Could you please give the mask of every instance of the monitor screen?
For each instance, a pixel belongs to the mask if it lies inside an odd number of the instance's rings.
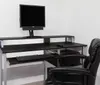
[[[37,26],[41,27],[45,27],[45,6],[41,6],[31,5],[20,5],[20,27],[25,27],[36,26],[39,27]]]

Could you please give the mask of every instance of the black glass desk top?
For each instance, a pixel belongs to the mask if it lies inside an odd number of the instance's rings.
[[[52,43],[46,44],[42,43],[38,44],[29,44],[15,45],[6,45],[2,48],[1,48],[4,54],[5,53],[18,52],[29,51],[42,50],[56,49],[64,48],[77,47],[83,47],[88,45],[77,43],[71,43],[59,42],[55,42],[57,43]],[[59,46],[60,45],[62,46]]]

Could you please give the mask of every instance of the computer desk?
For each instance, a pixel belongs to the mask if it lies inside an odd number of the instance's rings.
[[[73,43],[65,42],[52,42],[51,44],[50,39],[51,38],[59,37],[63,37],[67,38],[66,37],[72,38],[75,36],[71,36],[66,35],[62,36],[43,36],[39,38],[43,38],[44,39],[44,43],[34,44],[26,44],[12,45],[8,45],[2,46],[2,44],[1,44],[0,55],[0,85],[2,85],[3,80],[4,81],[4,85],[7,85],[7,65],[6,67],[7,62],[6,64],[7,60],[6,53],[22,52],[33,51],[40,50],[44,50],[44,54],[42,55],[30,55],[34,57],[34,60],[31,62],[38,61],[43,61],[53,58],[57,57],[57,55],[53,54],[45,54],[45,51],[48,50],[56,49],[57,50],[59,55],[60,55],[60,50],[62,49],[69,48],[73,48],[80,47],[81,49],[82,55],[83,53],[83,48],[88,46],[84,44],[77,43],[71,42]],[[14,37],[12,38],[0,38],[1,43],[3,42],[1,41],[8,40],[16,40],[29,39],[31,38],[20,37],[14,38]],[[19,64],[19,62],[14,62],[17,64]],[[36,38],[32,38],[30,39],[34,39]],[[3,67],[1,66],[4,66],[4,69]],[[28,57],[27,55],[26,57]],[[3,68],[3,70],[1,69]]]

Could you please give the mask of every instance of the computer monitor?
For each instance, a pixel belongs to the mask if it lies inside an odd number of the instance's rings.
[[[33,36],[33,30],[43,30],[43,27],[45,27],[45,6],[33,5],[22,5],[21,3],[20,8],[20,27],[22,27],[24,31],[25,30],[29,30],[30,36]]]

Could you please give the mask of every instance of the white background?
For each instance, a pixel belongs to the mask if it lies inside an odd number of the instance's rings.
[[[19,4],[25,4],[38,5],[42,5],[46,7],[46,27],[43,29],[45,30],[35,31],[35,35],[73,35],[76,37],[75,41],[78,42],[86,44],[89,46],[90,43],[92,39],[96,37],[99,38],[100,38],[100,0],[0,0],[0,37],[6,37],[23,36],[27,36],[28,34],[28,32],[27,31],[23,31],[19,24]],[[100,74],[98,70],[98,75]]]

